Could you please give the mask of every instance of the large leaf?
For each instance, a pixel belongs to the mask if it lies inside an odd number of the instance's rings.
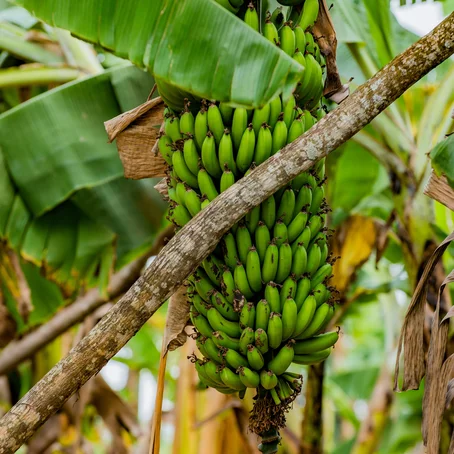
[[[136,3],[126,0],[86,0],[78,2],[67,0],[18,0],[17,2],[51,25],[67,29],[80,38],[98,44],[123,58],[127,58],[136,65],[147,69],[167,88],[163,93],[168,99],[185,91],[199,97],[231,102],[236,105],[261,106],[281,92],[288,94],[296,84],[302,70],[301,66],[239,19],[212,0],[144,0]]]
[[[448,138],[436,145],[434,149],[431,151],[430,156],[432,160],[432,165],[438,175],[444,174],[449,182],[450,186],[454,188],[454,135],[450,135]]]
[[[115,145],[107,143],[103,122],[144,101],[153,85],[153,78],[132,66],[127,66],[109,71],[97,76],[69,84],[48,92],[16,107],[0,116],[0,148],[5,157],[10,174],[22,198],[34,215],[38,216],[50,210],[80,189],[105,183],[123,175],[123,169]]]

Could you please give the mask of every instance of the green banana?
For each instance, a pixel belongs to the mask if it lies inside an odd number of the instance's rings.
[[[288,242],[288,230],[286,224],[280,219],[278,219],[274,226],[273,234],[277,245],[280,246],[286,242]]]
[[[202,195],[202,196],[206,196],[209,201],[214,200],[219,194],[218,190],[217,190],[213,180],[209,173],[205,169],[201,168],[198,173],[197,178],[198,186]]]
[[[188,134],[192,136],[193,134],[194,136],[195,128],[195,121],[194,117],[192,113],[188,108],[188,105],[185,106],[185,110],[183,113],[180,118],[180,131],[182,135]]]
[[[279,41],[279,36],[277,28],[271,20],[270,16],[266,18],[265,23],[263,29],[263,33],[264,37],[274,44],[277,44]]]
[[[235,370],[239,368],[240,367],[247,367],[248,363],[245,357],[243,357],[240,353],[235,350],[226,348],[222,352],[222,354],[226,361],[229,366],[231,367]]]
[[[204,342],[207,338],[203,336],[199,335],[196,340],[196,346],[200,353],[206,358],[208,358],[208,353],[205,348],[204,346]]]
[[[236,234],[236,242],[238,253],[239,259],[242,263],[246,264],[247,260],[247,256],[252,245],[252,240],[251,235],[248,229],[243,221],[241,221],[238,227]]]
[[[277,95],[270,103],[270,114],[268,123],[272,130],[274,130],[274,128],[278,120],[279,116],[282,111],[282,105],[281,98]]]
[[[293,334],[296,325],[297,313],[297,307],[295,301],[291,298],[287,298],[284,302],[282,309],[282,321],[283,331],[282,335],[284,341],[290,338]]]
[[[266,299],[262,299],[257,303],[256,310],[255,329],[261,329],[265,331],[267,330],[270,314],[271,312],[270,307]]]
[[[232,137],[229,130],[225,129],[219,145],[219,163],[221,168],[224,169],[224,166],[227,166],[230,171],[236,176],[237,174],[237,169],[234,157],[233,148],[233,144]]]
[[[218,179],[221,177],[222,173],[221,167],[219,165],[219,161],[216,152],[216,146],[215,139],[212,133],[209,131],[203,143],[201,152],[201,156],[202,162],[204,167],[212,177]]]
[[[285,301],[288,297],[293,298],[295,297],[296,293],[297,283],[294,277],[290,276],[283,282],[282,287],[279,293],[279,307],[283,307],[283,305]],[[273,307],[271,311],[275,311]]]
[[[228,336],[239,338],[241,334],[241,329],[238,323],[230,321],[224,318],[218,311],[215,307],[211,307],[207,312],[207,317],[208,321],[213,328],[212,331],[221,331],[225,332]]]
[[[308,222],[309,227],[311,231],[311,239],[315,238],[316,236],[324,226],[325,220],[323,215],[319,215],[318,214],[311,216],[311,217]]]
[[[311,281],[311,287],[314,288],[316,287],[326,279],[332,275],[332,265],[328,263],[326,263],[318,269],[315,274],[313,274]]]
[[[280,294],[276,284],[273,282],[268,282],[265,288],[265,298],[267,301],[270,307],[271,312],[281,313],[281,305]]]
[[[214,287],[211,281],[206,274],[206,273],[199,268],[197,271],[198,274],[195,280],[195,287],[198,293],[205,302],[210,303],[211,294],[215,291]]]
[[[202,210],[208,206],[210,202],[210,200],[208,200],[206,196],[202,196],[202,197],[201,201],[202,199],[201,208]]]
[[[256,31],[259,32],[260,29],[259,24],[259,19],[257,11],[254,5],[251,1],[249,4],[245,14],[244,21],[244,22]]]
[[[293,362],[296,364],[303,365],[307,365],[319,363],[327,359],[332,351],[332,347],[315,353],[309,354],[299,355],[295,355],[294,358]]]
[[[201,210],[201,201],[199,195],[192,189],[188,188],[185,192],[184,198],[185,204],[188,210],[192,217],[196,216]]]
[[[255,345],[261,352],[263,354],[267,353],[269,349],[268,337],[266,331],[261,328],[260,328],[255,331]]]
[[[251,123],[242,136],[236,159],[236,164],[239,170],[244,173],[248,170],[252,162],[254,157],[255,143],[255,133]]]
[[[316,336],[306,340],[299,341],[295,343],[294,348],[295,354],[301,355],[302,354],[310,354],[322,351],[331,347],[336,343],[339,338],[339,331],[333,331],[327,333]]]
[[[191,220],[191,216],[186,208],[182,205],[176,205],[173,210],[172,213],[172,220],[177,226],[182,227]]]
[[[312,200],[311,205],[309,210],[311,214],[315,215],[319,210],[324,198],[324,187],[322,186],[317,186],[312,192]]]
[[[304,211],[300,211],[293,219],[288,226],[288,241],[291,243],[296,240],[303,231],[306,226],[308,218],[308,213]]]
[[[307,265],[306,269],[309,274],[313,275],[317,270],[319,268],[321,256],[321,251],[319,246],[316,242],[309,248],[307,256]]]
[[[180,132],[180,123],[179,118],[175,116],[172,116],[165,119],[165,126],[164,130],[166,135],[169,136],[172,141],[175,142],[183,138]]]
[[[247,359],[250,368],[256,370],[260,370],[263,368],[264,364],[264,359],[262,354],[258,348],[253,345],[248,345],[247,350]]]
[[[220,371],[220,375],[223,383],[227,386],[235,390],[241,390],[245,388],[245,386],[241,381],[239,375],[238,375],[227,367],[225,367]]]
[[[234,109],[225,103],[221,102],[219,105],[219,108],[222,118],[224,124],[231,124],[233,116]]]
[[[313,54],[311,55],[315,55],[315,43],[313,35],[309,32],[307,32],[305,33],[306,43],[306,50],[307,52]]]
[[[304,185],[299,188],[299,191],[295,201],[294,216],[305,208],[309,208],[312,202],[312,190],[309,185]],[[303,173],[302,175],[306,178],[307,174]]]
[[[298,116],[293,121],[289,129],[288,134],[287,142],[290,143],[297,139],[299,137],[304,134],[305,130],[305,128],[304,117]]]
[[[283,339],[283,327],[281,315],[280,313],[272,312],[270,315],[267,332],[268,340],[270,348],[274,349],[278,348],[281,344]]]
[[[323,242],[323,243],[321,246],[321,263],[325,263],[327,261],[329,254],[329,250],[327,242]],[[318,270],[317,271],[318,273]]]
[[[238,12],[239,8],[232,5],[231,1],[229,0],[215,0],[216,2],[232,13],[235,14]]]
[[[206,361],[203,366],[205,374],[209,377],[208,378],[219,385],[223,386],[224,385],[221,378],[219,371],[219,366],[215,363],[212,361]]]
[[[286,123],[284,120],[284,112],[279,114],[278,120],[275,125],[273,130],[272,145],[272,154],[275,154],[284,147],[287,143],[288,128]]]
[[[170,137],[164,134],[162,135],[161,135],[158,141],[158,148],[162,156],[167,163],[167,164],[172,165],[172,157],[173,151],[171,147],[172,143],[172,141]]]
[[[236,108],[233,115],[232,125],[231,132],[233,143],[235,150],[239,149],[243,135],[247,128],[248,124],[248,114],[246,108]]]
[[[195,189],[199,188],[198,180],[196,176],[192,174],[187,165],[184,158],[183,152],[179,150],[175,150],[172,155],[172,162],[173,168],[177,175],[179,179],[183,181],[190,186]]]
[[[199,170],[199,160],[200,158],[194,140],[191,138],[186,138],[184,142],[183,154],[185,162],[190,171],[195,175],[197,175]]]
[[[225,262],[230,269],[233,271],[239,259],[239,255],[237,250],[235,238],[231,232],[230,232],[223,237],[224,254],[224,258]]]
[[[296,201],[294,192],[291,188],[287,188],[283,193],[279,206],[277,210],[277,218],[282,220],[286,224],[284,225],[289,225],[292,219]]]
[[[254,234],[260,220],[261,212],[261,207],[262,206],[258,205],[248,212],[245,218],[246,225],[248,229],[252,236]]]
[[[254,157],[254,161],[256,165],[259,165],[266,161],[271,155],[272,149],[272,134],[269,126],[264,122],[256,134],[258,134],[257,140]]]
[[[262,267],[262,278],[263,282],[267,282],[274,281],[278,268],[278,264],[279,250],[274,239],[273,239],[268,246],[266,250],[264,259]]]
[[[305,128],[307,132],[315,123],[315,120],[310,112],[311,111],[306,110],[304,111],[305,123]],[[312,184],[313,188],[314,187],[316,186]]]
[[[298,246],[301,244],[307,249],[309,247],[311,236],[311,232],[309,226],[306,226],[303,230],[303,231],[298,237],[292,244],[292,252],[295,253]]]
[[[269,231],[266,225],[261,221],[259,221],[257,228],[255,232],[255,243],[256,247],[261,263],[263,264],[265,258],[266,250],[271,240]],[[263,206],[262,209],[263,212]]]
[[[206,337],[211,337],[214,330],[206,318],[202,315],[197,312],[192,308],[191,309],[190,314],[190,318],[194,326],[199,333]]]
[[[211,103],[208,108],[207,117],[208,127],[212,134],[213,134],[216,145],[219,145],[221,139],[224,133],[225,126],[224,126],[221,113],[218,107],[215,103]]]
[[[295,35],[289,23],[287,21],[284,25],[279,32],[279,39],[282,50],[290,56],[294,56],[296,44],[295,39]]]
[[[298,24],[294,29],[295,37],[295,41],[296,47],[300,52],[304,54],[306,47],[306,40],[305,33],[300,24]]]
[[[296,249],[295,253],[293,253],[293,258],[291,272],[294,275],[299,279],[305,273],[307,265],[307,252],[305,248],[302,244],[299,244]]]
[[[239,313],[235,312],[233,307],[225,298],[221,293],[216,290],[211,296],[211,303],[218,311],[223,317],[230,321],[239,321]]]
[[[295,337],[298,340],[309,338],[319,332],[323,327],[326,319],[330,316],[331,312],[331,306],[326,303],[316,309],[315,313],[310,323],[302,333]]]
[[[262,108],[260,110],[259,108],[255,109],[254,110],[252,118],[252,123],[251,121],[256,136],[258,136],[260,129],[264,124],[268,124],[270,113],[271,107],[269,103]]]
[[[298,283],[295,298],[295,303],[296,301],[298,312],[301,308],[304,302],[309,294],[311,290],[311,281],[309,278],[305,277],[304,278],[298,281]]]
[[[310,27],[312,27],[317,19],[319,12],[319,0],[306,0],[303,6],[300,23],[301,28],[305,31]]]
[[[290,366],[293,361],[294,357],[294,347],[293,349],[294,341],[290,340],[287,344],[280,349],[274,357],[268,364],[268,368],[272,371],[277,375],[282,375]]]
[[[281,404],[282,402],[279,397],[277,393],[276,388],[274,388],[270,390],[270,394],[276,406],[282,405]],[[263,444],[262,442],[259,446],[259,449],[262,448],[262,452],[264,452],[262,446],[263,448]]]
[[[241,263],[238,263],[234,270],[234,278],[235,284],[238,289],[246,298],[250,298],[253,296],[253,292],[249,284],[247,277],[246,271],[244,267]]]
[[[295,338],[304,332],[304,331],[309,325],[312,321],[317,307],[316,301],[313,295],[309,295],[303,303],[301,308],[298,312],[297,317],[295,328],[293,335]]]
[[[222,364],[224,362],[220,351],[216,345],[210,337],[204,339],[203,344],[205,350],[208,356],[206,357],[209,359],[213,362],[218,364]],[[211,378],[209,373],[206,374]]]
[[[279,246],[278,268],[275,279],[276,283],[280,284],[286,280],[290,273],[292,266],[292,261],[293,259],[291,246],[286,242]]]
[[[262,370],[260,374],[260,383],[266,390],[270,390],[276,387],[278,382],[278,381],[277,377],[273,371],[269,370]]]
[[[214,255],[212,255],[203,260],[202,265],[206,273],[213,285],[220,286],[221,281],[220,280],[220,268],[217,263]]]
[[[235,289],[235,285],[232,272],[230,270],[226,269],[223,272],[221,279],[221,286],[222,292],[225,297],[229,303],[233,304],[235,295],[234,294]]]
[[[247,367],[240,367],[237,371],[238,374],[243,385],[249,388],[257,388],[260,384],[260,378],[259,374],[255,371],[254,371]]]
[[[177,183],[175,187],[176,191],[177,199],[179,202],[179,204],[184,205],[182,206],[186,207],[185,198],[186,187],[185,187],[184,183]]]
[[[194,135],[195,141],[199,150],[201,150],[204,141],[208,131],[208,126],[206,106],[206,102],[202,100],[201,108],[197,114],[195,120],[194,131]]]
[[[254,330],[250,327],[246,327],[242,332],[239,342],[239,351],[244,355],[248,354],[247,353],[247,346],[250,344],[254,344],[255,339],[255,335]],[[249,313],[248,316],[249,318]]]
[[[256,311],[255,307],[253,303],[246,303],[241,310],[240,315],[240,327],[244,329],[248,327],[254,329],[255,323],[255,317]]]
[[[283,109],[283,120],[287,126],[287,130],[289,129],[295,117],[296,109],[295,111],[296,105],[296,101],[295,96],[291,95],[287,102],[284,104]]]
[[[251,288],[254,292],[258,292],[261,290],[262,286],[261,271],[261,267],[260,258],[256,249],[253,245],[249,251],[247,256],[246,265],[246,272],[249,284]]]
[[[273,195],[272,195],[264,201],[261,206],[261,218],[264,223],[268,229],[272,229],[275,223],[276,219],[276,206],[275,199]]]
[[[328,301],[331,295],[330,291],[329,291],[323,283],[319,283],[314,289],[313,292],[317,303],[317,307],[324,303]]]
[[[212,333],[213,337],[212,336],[213,341],[218,347],[222,347],[232,349],[238,351],[239,351],[240,347],[240,340],[229,336],[225,333],[221,331],[216,331]]]
[[[194,307],[196,311],[205,317],[206,317],[207,313],[207,302],[203,301],[199,294],[194,294],[191,303]]]

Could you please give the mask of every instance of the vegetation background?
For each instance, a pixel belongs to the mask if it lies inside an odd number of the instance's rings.
[[[114,303],[120,292],[105,304],[101,300],[93,312],[15,367],[5,365],[5,353],[13,351],[16,342],[50,320],[95,286],[106,296],[111,274],[141,260],[167,225],[164,202],[153,187],[158,180],[125,180],[115,144],[107,144],[103,122],[146,101],[154,79],[126,61],[81,42],[64,31],[40,23],[25,10],[0,0],[0,348],[0,413],[4,413],[76,343]],[[328,200],[332,209],[328,227],[335,229],[333,251],[343,259],[337,262],[334,280],[342,302],[335,319],[341,327],[341,338],[327,363],[309,378],[306,368],[299,368],[312,388],[300,396],[288,418],[288,430],[284,431],[282,452],[300,453],[299,442],[321,434],[315,425],[322,398],[323,450],[331,454],[364,453],[400,454],[422,452],[421,427],[422,390],[393,394],[392,375],[398,337],[405,312],[427,256],[454,227],[453,212],[422,194],[432,165],[427,154],[454,127],[450,114],[454,107],[454,65],[451,58],[422,80],[385,112],[328,158]],[[155,399],[157,374],[166,313],[166,304],[74,400],[46,424],[22,452],[87,452],[100,453],[147,452],[146,441]],[[255,441],[245,431],[245,418],[250,405],[211,391],[197,391],[195,374],[186,358],[195,346],[190,342],[168,356],[162,434],[162,453],[255,453]],[[338,62],[343,81],[353,77],[352,90],[419,38],[397,21],[410,10],[387,0],[336,0],[331,12],[339,41]],[[445,443],[449,444],[454,418],[448,414],[444,422]],[[453,249],[443,258],[447,270],[454,268]],[[453,0],[439,2],[445,14],[454,10]]]

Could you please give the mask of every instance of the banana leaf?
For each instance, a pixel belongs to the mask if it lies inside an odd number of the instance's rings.
[[[430,156],[432,160],[432,165],[434,169],[438,175],[443,174],[445,175],[451,187],[454,188],[454,135],[450,135],[448,138],[436,145],[434,149],[431,151]]]
[[[17,3],[51,25],[69,30],[76,36],[101,46],[151,72],[160,86],[160,93],[171,107],[180,108],[180,96],[189,93],[193,96],[230,102],[235,105],[261,106],[280,93],[289,94],[300,77],[302,67],[238,18],[212,0],[145,0],[140,2],[101,0],[86,0],[75,2],[68,0],[17,0]]]

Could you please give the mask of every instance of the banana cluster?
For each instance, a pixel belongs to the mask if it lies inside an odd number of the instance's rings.
[[[334,312],[332,289],[327,283],[332,274],[325,223],[328,209],[324,197],[325,166],[322,160],[309,172],[303,173],[251,211],[226,234],[216,249],[189,279],[188,294],[191,320],[196,330],[196,344],[203,358],[192,357],[201,382],[224,393],[244,393],[247,388],[257,388],[260,393],[269,393],[276,405],[290,400],[301,388],[301,377],[288,371],[292,363],[304,365],[320,362],[328,357],[338,337],[338,331],[323,333]],[[286,21],[279,30],[269,13],[263,28],[264,35],[306,68],[293,95],[287,100],[277,97],[260,109],[232,108],[222,103],[201,101],[199,110],[193,113],[187,101],[181,115],[166,109],[164,131],[159,140],[159,150],[169,166],[168,185],[169,219],[181,228],[221,193],[285,146],[306,132],[325,114],[320,105],[323,89],[323,55],[308,28],[315,22],[318,12],[318,1],[306,0],[297,27]],[[254,6],[249,4],[243,19],[259,32],[259,19]],[[223,0],[232,7],[240,8],[239,2]]]

